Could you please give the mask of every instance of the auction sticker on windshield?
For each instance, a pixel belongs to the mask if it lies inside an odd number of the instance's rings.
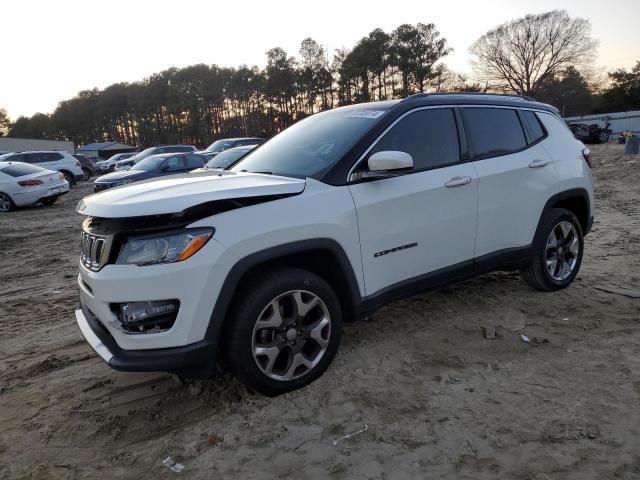
[[[374,118],[372,119],[378,118],[386,113],[385,111],[371,110],[355,110],[347,113],[346,117],[349,118]]]

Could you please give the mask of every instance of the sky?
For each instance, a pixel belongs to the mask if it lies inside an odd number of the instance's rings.
[[[434,2],[429,0],[411,1],[359,1],[337,0],[310,1],[246,0],[239,1],[173,0],[0,0],[0,30],[4,44],[0,52],[0,108],[5,108],[13,121],[20,115],[53,112],[59,101],[73,97],[80,90],[105,87],[115,82],[136,81],[164,69],[200,63],[236,66],[243,64],[265,66],[267,49],[278,46],[297,56],[301,40],[310,36],[331,52],[336,48],[350,47],[378,26],[389,33],[402,23],[433,23],[455,51],[443,60],[453,70],[471,73],[468,48],[482,34],[501,23],[528,14],[560,9],[591,21],[593,37],[600,41],[597,64],[604,72],[618,67],[631,68],[640,58],[640,0],[619,0],[610,4],[601,0],[461,0]]]

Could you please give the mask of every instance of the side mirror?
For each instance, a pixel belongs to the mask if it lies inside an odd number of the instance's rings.
[[[386,172],[400,170],[413,169],[413,160],[411,155],[405,152],[399,151],[389,151],[380,151],[370,156],[368,160],[368,167],[371,172]]]
[[[364,179],[381,178],[396,176],[406,172],[413,168],[413,160],[411,155],[405,152],[399,151],[380,151],[370,156],[368,160],[368,170],[359,172],[352,174],[350,180],[355,181]]]

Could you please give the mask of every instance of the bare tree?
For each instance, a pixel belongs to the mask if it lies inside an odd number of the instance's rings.
[[[594,58],[598,42],[592,39],[590,33],[591,27],[588,20],[580,18],[571,18],[565,10],[555,10],[546,13],[531,15],[505,23],[483,35],[470,48],[470,53],[476,57],[473,64],[476,75],[480,81],[489,83],[493,88],[523,95],[534,95],[546,79],[550,78],[570,66],[588,65]]]

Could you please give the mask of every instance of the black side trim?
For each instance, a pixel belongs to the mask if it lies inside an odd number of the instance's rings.
[[[422,275],[396,283],[364,298],[358,309],[361,315],[367,315],[372,313],[379,308],[393,301],[408,297],[429,289],[454,281],[473,276],[474,268],[474,263],[472,259],[449,267],[444,268]]]
[[[422,275],[396,283],[364,298],[358,309],[361,315],[371,314],[379,308],[393,301],[408,297],[443,285],[470,278],[496,270],[516,270],[526,265],[533,256],[533,246],[527,246],[506,249],[479,257],[474,260],[469,260]]]
[[[91,329],[113,355],[108,365],[117,370],[133,372],[166,371],[179,373],[188,372],[205,377],[214,375],[216,366],[214,352],[217,345],[206,339],[186,346],[160,349],[138,350],[125,350],[119,347],[115,340],[108,331],[85,305],[80,304],[82,311]]]

